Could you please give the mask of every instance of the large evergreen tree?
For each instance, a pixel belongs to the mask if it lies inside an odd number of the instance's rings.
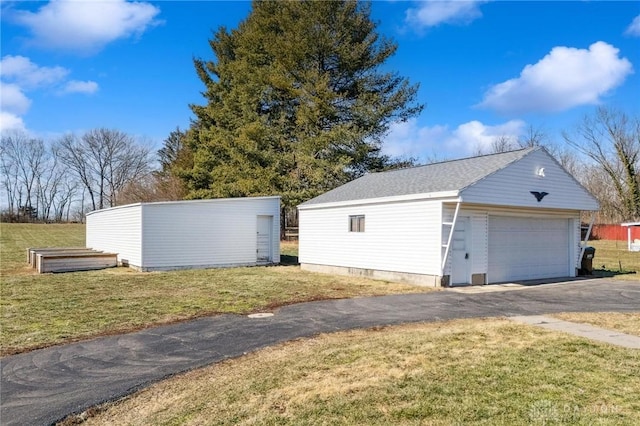
[[[170,132],[169,136],[165,139],[163,147],[157,151],[158,158],[161,166],[160,172],[164,174],[170,174],[173,167],[182,167],[182,168],[190,166],[191,160],[191,154],[185,143],[185,132],[181,131],[178,126],[174,131]]]
[[[153,178],[154,182],[153,186],[155,190],[153,195],[153,199],[157,198],[161,200],[181,200],[186,196],[188,191],[184,181],[180,177],[181,171],[189,169],[193,167],[193,155],[186,143],[186,133],[178,127],[164,140],[164,146],[156,152],[160,163],[161,169],[154,172]]]
[[[392,122],[405,120],[419,113],[423,106],[416,103],[417,86],[395,73],[383,71],[381,67],[395,52],[398,45],[376,33],[376,23],[371,21],[369,5],[353,1],[254,1],[251,14],[233,31],[220,27],[209,42],[216,60],[195,59],[195,68],[205,87],[206,105],[191,105],[196,117],[187,133],[187,142],[193,154],[193,167],[182,170],[181,175],[187,183],[193,198],[281,194],[286,205],[294,205],[369,171],[389,168],[395,162],[381,153],[382,142]]]

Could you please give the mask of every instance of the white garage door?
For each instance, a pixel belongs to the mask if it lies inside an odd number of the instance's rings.
[[[568,219],[538,219],[514,217],[489,216],[488,278],[489,282],[493,283],[510,281],[568,276],[570,269],[570,245],[569,241],[570,228]]]

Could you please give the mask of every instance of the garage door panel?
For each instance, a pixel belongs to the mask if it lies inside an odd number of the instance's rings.
[[[569,221],[565,219],[534,219],[530,218],[491,216],[489,220],[489,250],[488,279],[492,282],[498,282],[567,276],[569,268]]]

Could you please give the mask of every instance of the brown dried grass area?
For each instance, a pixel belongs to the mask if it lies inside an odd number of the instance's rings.
[[[636,396],[640,391],[640,381],[637,376],[640,353],[500,319],[477,319],[381,328],[322,335],[315,338],[290,342],[168,379],[114,404],[107,404],[94,410],[86,424],[93,425],[180,424],[184,425],[327,424],[417,425],[484,424],[637,424],[640,420],[640,405]]]

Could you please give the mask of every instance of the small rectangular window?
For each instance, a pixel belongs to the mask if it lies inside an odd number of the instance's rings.
[[[363,215],[352,215],[350,216],[349,217],[349,232],[364,232],[365,230],[365,216]]]

